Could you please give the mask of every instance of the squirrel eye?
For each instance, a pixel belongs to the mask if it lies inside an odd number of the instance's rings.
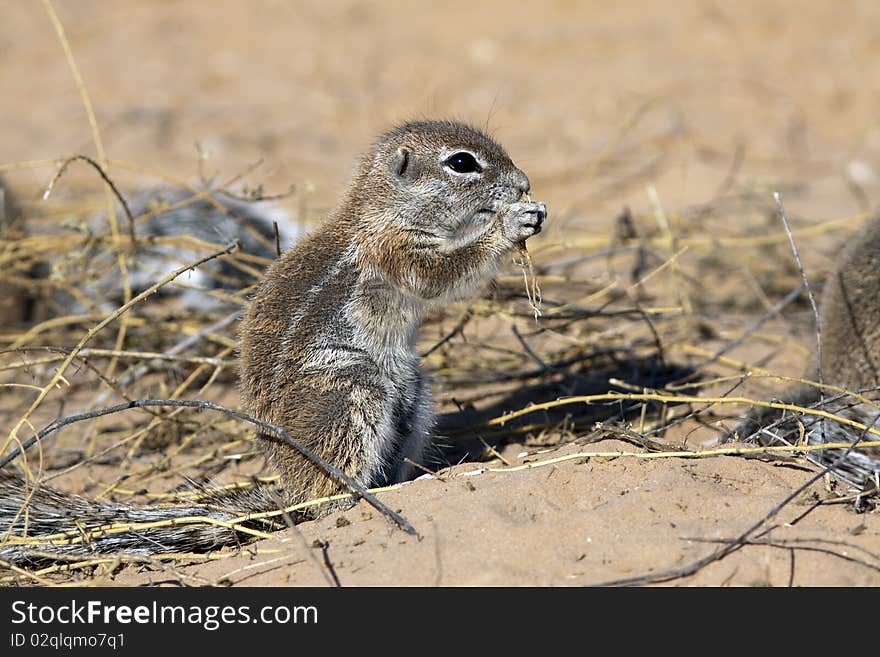
[[[483,169],[472,154],[463,151],[455,153],[445,160],[445,165],[452,170],[458,173],[468,173],[481,172]]]

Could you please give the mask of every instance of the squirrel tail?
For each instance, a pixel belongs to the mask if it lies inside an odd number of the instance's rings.
[[[824,400],[819,399],[815,388],[803,386],[789,392],[784,398],[787,403],[828,413],[845,421],[814,415],[799,415],[790,411],[762,407],[753,409],[746,417],[727,437],[765,445],[794,445],[798,444],[817,445],[832,443],[849,444],[852,448],[812,450],[805,453],[807,459],[822,467],[828,467],[834,476],[861,490],[871,490],[877,487],[877,479],[880,474],[880,447],[862,447],[860,443],[877,441],[878,435],[847,422],[852,421],[874,430],[880,430],[880,404],[858,400],[846,395],[828,394]]]
[[[284,503],[272,491],[264,488],[237,489],[231,492],[202,488],[199,503],[188,505],[171,504],[139,505],[95,501],[82,496],[63,492],[48,486],[27,484],[19,475],[0,471],[0,564],[26,565],[111,554],[145,556],[173,553],[202,552],[246,543],[256,535],[286,527],[285,517],[252,519],[247,516],[278,510]]]

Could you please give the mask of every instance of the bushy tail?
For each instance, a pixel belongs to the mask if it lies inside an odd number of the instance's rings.
[[[0,471],[0,560],[9,564],[22,565],[69,559],[121,554],[144,556],[173,553],[202,552],[241,544],[265,533],[285,526],[285,519],[278,514],[268,518],[250,518],[279,509],[281,499],[264,488],[238,489],[232,492],[205,490],[200,503],[189,505],[141,505],[100,502],[42,485],[30,485],[17,475]]]
[[[754,409],[729,436],[764,445],[797,444],[817,445],[835,443],[851,445],[851,449],[846,448],[809,451],[805,457],[823,467],[830,467],[830,472],[843,481],[861,490],[875,490],[880,471],[880,447],[863,447],[862,443],[876,442],[880,437],[868,429],[880,430],[880,404],[859,400],[850,396],[831,393],[820,400],[815,388],[803,386],[789,392],[784,398],[789,404],[824,412],[836,417],[831,418],[763,407]],[[864,429],[847,422],[851,421],[868,428]]]

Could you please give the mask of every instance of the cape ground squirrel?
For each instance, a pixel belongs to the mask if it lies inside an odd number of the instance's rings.
[[[820,305],[821,367],[823,383],[876,399],[880,380],[880,215],[871,219],[848,240],[835,259],[835,265],[826,279]],[[783,399],[801,406],[815,406],[880,430],[880,406],[826,389],[821,400],[817,387],[800,385],[783,394]],[[789,423],[777,423],[780,412],[772,409],[757,409],[736,430],[740,437],[751,437],[762,442],[790,441],[791,433],[797,440],[798,430]],[[824,442],[852,442],[857,439],[875,441],[877,436],[847,425],[814,417],[803,417],[807,439],[812,445]],[[880,469],[880,450],[868,448],[864,450],[853,449],[833,471],[849,482],[860,486],[869,482]],[[833,464],[844,452],[837,450],[824,450],[811,453],[823,465]],[[818,359],[814,359],[803,378],[816,381]]]
[[[277,223],[280,249],[287,250],[305,231],[274,203],[241,199],[217,191],[203,197],[189,190],[159,187],[134,193],[126,202],[135,221],[136,248],[126,255],[128,279],[133,295],[141,292],[170,272],[209,253],[210,244],[221,246],[237,241],[240,246],[238,253],[212,260],[161,289],[158,293],[164,296],[179,296],[183,307],[194,312],[216,310],[231,300],[227,295],[257,282],[264,265],[251,256],[269,261],[277,257],[275,227]],[[122,305],[124,296],[116,249],[103,240],[109,235],[108,219],[104,214],[97,214],[77,223],[72,245],[62,253],[51,253],[42,260],[17,264],[20,278],[41,279],[39,290],[16,285],[19,309],[14,313],[6,313],[7,321],[38,321],[60,315],[84,314],[96,310],[105,314]],[[119,204],[117,214],[123,239],[128,236],[128,220]],[[12,214],[7,210],[7,216],[18,217],[19,233],[27,229],[22,213]],[[2,205],[0,201],[0,237],[3,233]],[[0,196],[5,187],[0,178]]]
[[[213,309],[221,305],[221,297],[213,296],[210,290],[223,290],[229,293],[255,283],[264,267],[246,259],[249,255],[271,260],[277,256],[274,224],[278,225],[279,247],[285,251],[303,234],[304,230],[273,203],[243,200],[220,192],[214,192],[209,197],[198,198],[189,190],[159,188],[138,193],[129,203],[132,216],[148,218],[136,222],[136,235],[149,239],[138,242],[129,267],[129,281],[134,294],[145,289],[170,272],[206,254],[209,249],[189,245],[183,240],[173,239],[191,237],[203,242],[222,246],[238,240],[240,253],[246,257],[225,256],[211,261],[159,291],[168,294],[180,293],[182,305],[192,310]],[[123,297],[115,252],[105,250],[99,254],[90,252],[85,255],[91,261],[98,254],[111,273],[95,282],[90,290],[90,298],[111,299],[120,305]],[[124,232],[127,219],[119,213],[120,231]],[[106,216],[91,223],[107,224]],[[95,270],[94,263],[89,263],[89,269]]]
[[[539,232],[547,211],[543,203],[520,200],[529,190],[529,180],[497,143],[478,130],[453,121],[409,122],[383,135],[365,157],[342,201],[321,227],[270,265],[241,325],[241,395],[244,408],[259,418],[281,426],[309,448],[368,487],[405,479],[410,471],[405,459],[418,460],[430,433],[433,417],[429,384],[414,347],[423,312],[430,305],[471,295],[520,243]],[[95,526],[110,521],[206,515],[228,519],[246,511],[275,509],[278,504],[256,490],[204,507],[153,508],[99,504],[40,486],[29,500],[28,534],[57,532],[61,518],[74,514],[83,526]],[[103,552],[151,553],[209,548],[237,540],[233,532],[217,526],[175,526],[97,537],[88,542],[52,547],[64,553]],[[338,492],[338,485],[288,447],[263,434],[258,440],[281,475],[284,502],[294,503]],[[0,523],[21,534],[24,520],[19,510],[26,502],[23,481],[5,473],[0,480]],[[0,547],[0,559],[27,560],[26,546]]]

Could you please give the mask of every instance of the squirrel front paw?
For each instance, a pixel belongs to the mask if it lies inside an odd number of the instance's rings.
[[[515,202],[504,205],[499,212],[503,235],[513,244],[519,243],[541,231],[542,224],[547,215],[546,205],[541,202]]]

